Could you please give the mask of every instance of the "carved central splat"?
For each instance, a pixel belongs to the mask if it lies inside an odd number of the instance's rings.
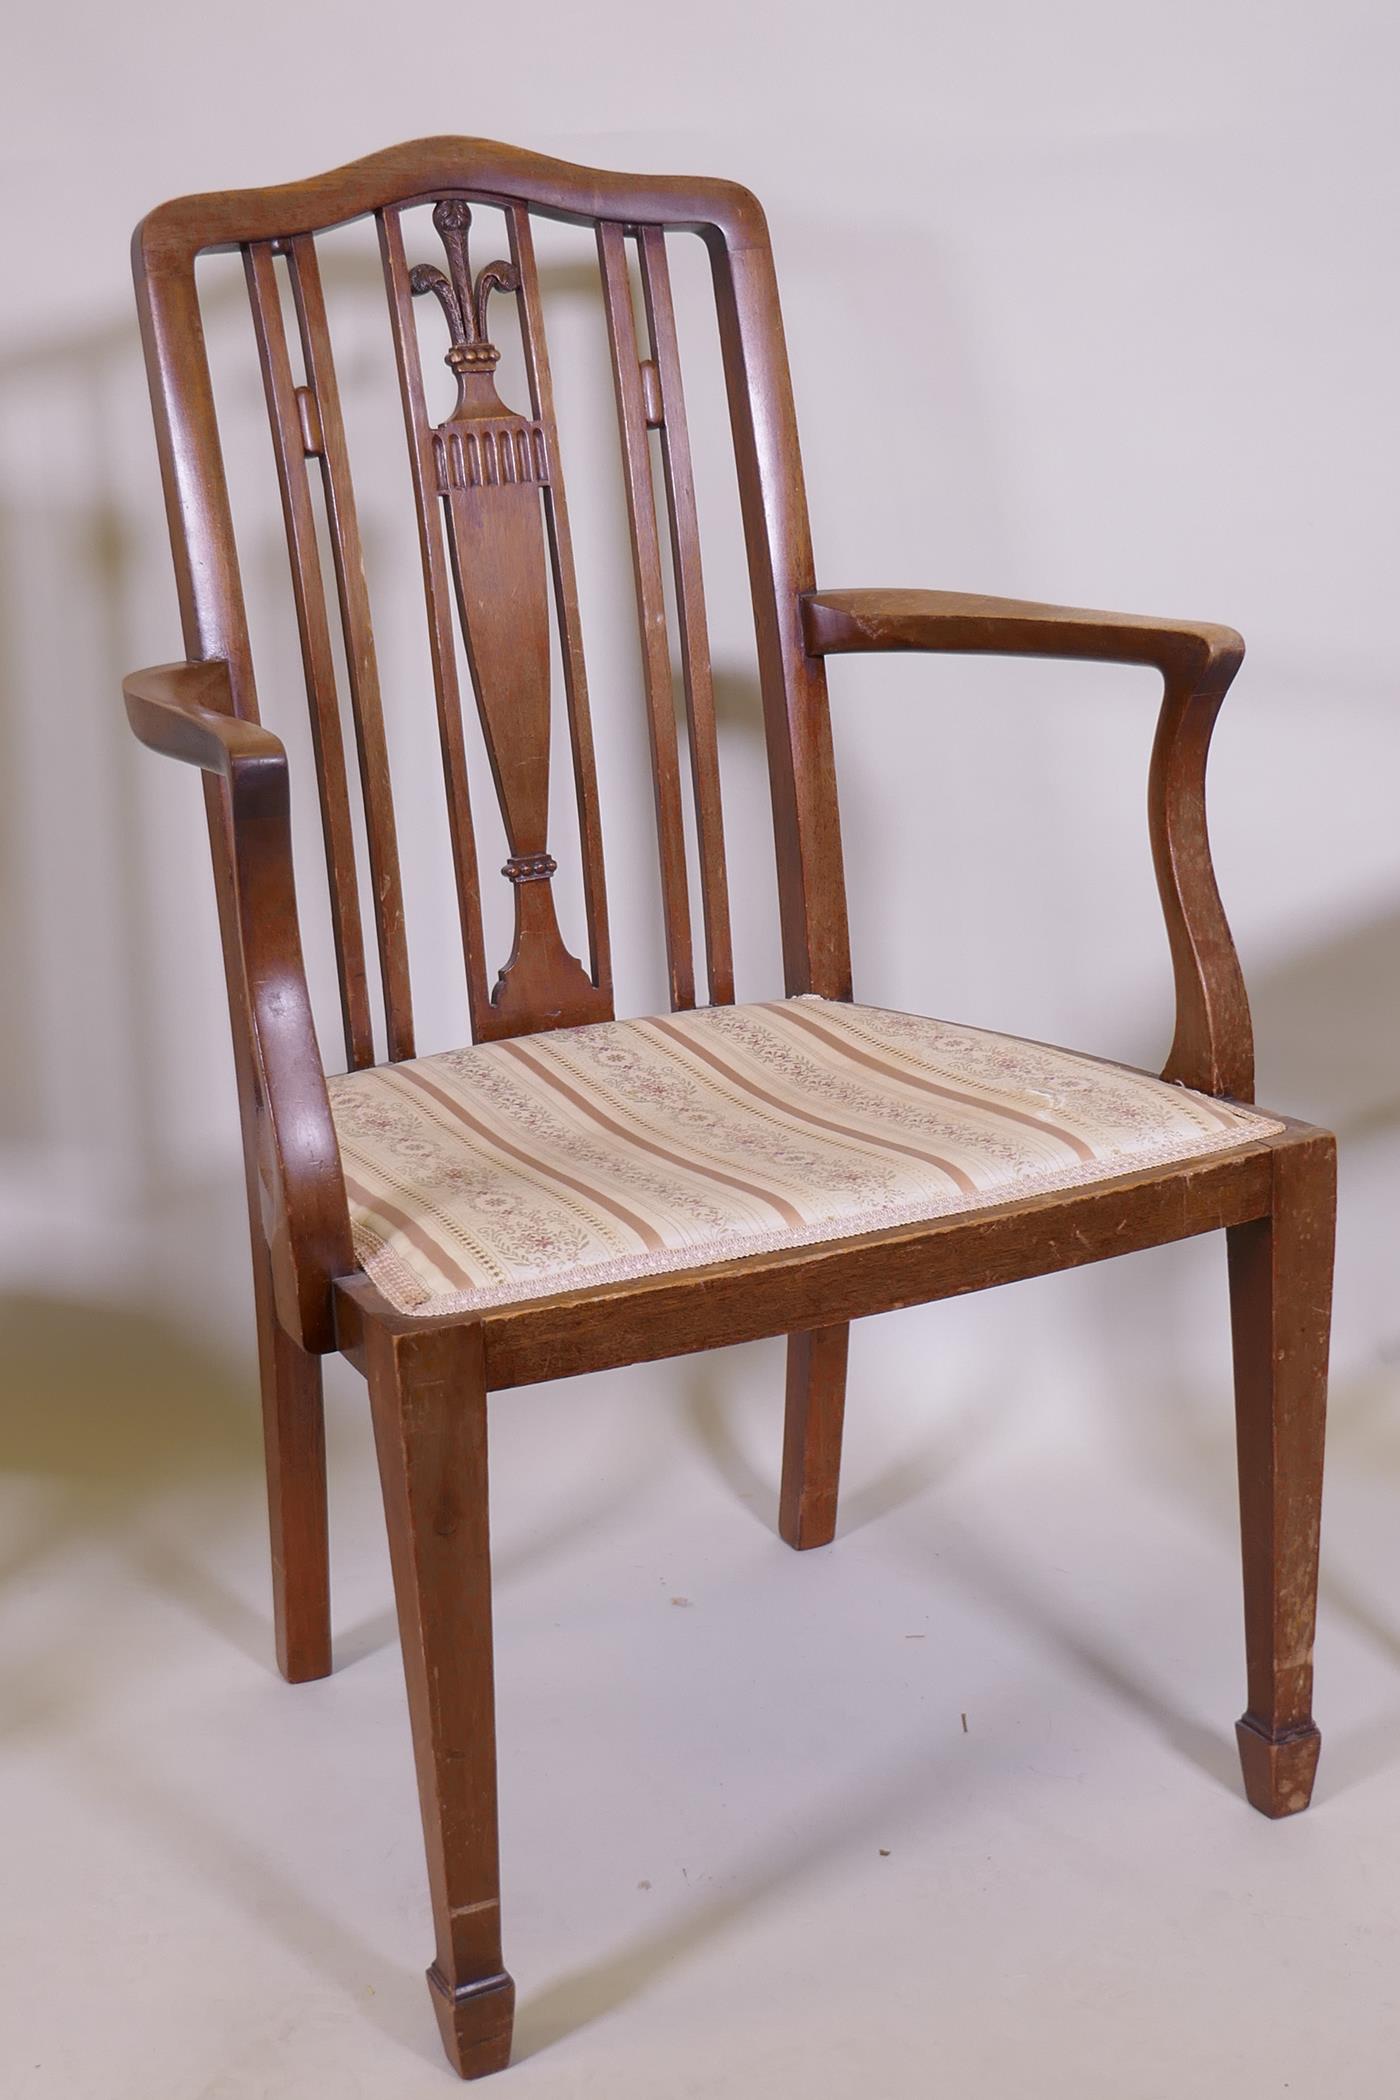
[[[444,360],[457,379],[458,399],[448,419],[430,434],[438,488],[445,509],[455,589],[472,680],[510,851],[503,873],[514,886],[514,946],[491,995],[493,1010],[526,1026],[570,1024],[606,1016],[608,1003],[561,939],[550,885],[557,866],[547,849],[551,702],[548,582],[540,491],[551,480],[549,452],[542,423],[513,412],[501,401],[494,381],[500,353],[486,335],[486,309],[492,291],[519,291],[516,267],[497,260],[472,278],[468,249],[471,209],[462,199],[442,199],[432,216],[446,253],[448,271],[420,264],[409,274],[413,292],[437,297],[452,337]]]

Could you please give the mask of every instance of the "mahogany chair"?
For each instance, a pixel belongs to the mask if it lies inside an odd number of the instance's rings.
[[[1318,1757],[1311,1684],[1334,1203],[1334,1144],[1326,1133],[1253,1111],[1249,1007],[1209,859],[1204,802],[1207,744],[1243,647],[1230,629],[920,590],[817,590],[769,234],[755,198],[723,181],[607,174],[482,141],[433,138],[300,184],[183,199],[155,210],[134,237],[135,271],[188,659],[130,677],[126,709],[142,742],[203,769],[242,1107],[263,1394],[279,1664],[293,1682],[331,1669],[320,1356],[339,1350],[367,1377],[386,1509],[437,1939],[428,1981],[449,2058],[464,2077],[506,2065],[515,1999],[500,1934],[486,1449],[488,1392],[767,1335],[790,1336],[779,1530],[798,1549],[834,1536],[849,1321],[1222,1228],[1227,1231],[1237,1405],[1248,1699],[1237,1733],[1248,1800],[1270,1817],[1306,1807]],[[1154,666],[1165,688],[1150,771],[1150,837],[1176,981],[1176,1032],[1161,1079],[1067,1052],[854,1004],[825,669],[829,655],[894,649],[1049,657]],[[415,1059],[402,888],[368,591],[316,236],[365,214],[376,219],[417,521],[473,1042],[462,1051]],[[571,541],[531,225],[534,214],[596,229],[629,513],[672,1013],[615,1021],[599,808]],[[667,249],[684,232],[708,248],[749,566],[774,823],[786,996],[736,1005],[701,555]],[[208,249],[241,249],[270,418],[311,717],[349,1071],[327,1080],[302,966],[284,746],[260,716],[194,267]],[[490,984],[463,741],[463,649],[508,848],[515,945]],[[572,752],[588,960],[570,954],[556,916],[547,830],[552,608]],[[458,403],[436,427],[425,405],[418,313],[438,324]],[[514,302],[529,404],[498,397],[491,316]],[[511,254],[473,273],[467,235],[475,206],[502,213]],[[663,560],[672,566],[688,762],[679,750]],[[333,558],[337,645],[318,550],[318,503]],[[382,1023],[376,1028],[362,912],[371,903]],[[369,871],[357,864],[353,781]]]

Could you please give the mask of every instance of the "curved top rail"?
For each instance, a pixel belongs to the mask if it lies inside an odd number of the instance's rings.
[[[439,136],[395,146],[307,180],[267,187],[196,194],[158,205],[137,225],[133,253],[144,272],[186,265],[200,252],[254,242],[317,233],[391,206],[426,201],[449,191],[465,191],[485,201],[515,202],[547,217],[583,225],[602,219],[659,224],[697,231],[718,230],[731,248],[767,241],[766,221],[757,199],[740,185],[716,178],[636,175],[593,169],[490,140]]]

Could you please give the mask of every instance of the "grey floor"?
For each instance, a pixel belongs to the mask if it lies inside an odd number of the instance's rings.
[[[772,1346],[502,1398],[492,1419],[507,1953],[520,1990],[516,2061],[499,2093],[665,2100],[672,2095],[1078,2100],[1393,2095],[1400,1963],[1400,1375],[1338,1394],[1317,1706],[1326,1742],[1314,1811],[1272,1826],[1243,1805],[1231,1741],[1242,1685],[1227,1389],[1124,1402],[1118,1427],[1051,1406],[1037,1435],[1034,1392],[942,1394],[921,1416],[909,1404],[911,1348],[937,1316],[917,1313],[892,1354],[857,1336],[842,1532],[834,1549],[796,1557],[773,1536],[782,1360]],[[4,1475],[0,1779],[5,1831],[0,2063],[9,2100],[402,2100],[451,2092],[421,1975],[430,1943],[397,1648],[359,1381],[343,1370],[332,1384],[338,1674],[292,1690],[270,1671],[256,1423],[246,1375],[141,1322],[114,1325],[34,1302],[11,1308],[3,1336],[24,1399]]]

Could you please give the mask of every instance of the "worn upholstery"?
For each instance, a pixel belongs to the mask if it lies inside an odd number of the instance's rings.
[[[565,1029],[355,1072],[329,1080],[359,1261],[393,1305],[416,1316],[453,1313],[948,1216],[1237,1147],[1282,1126],[1245,1110],[1112,1064],[1003,1035],[881,1009],[802,998]]]

